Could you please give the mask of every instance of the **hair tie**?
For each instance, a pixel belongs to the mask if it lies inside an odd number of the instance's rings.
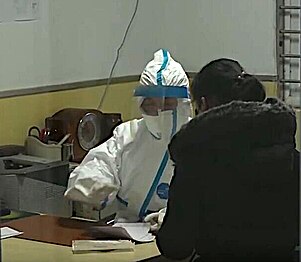
[[[245,71],[242,71],[241,74],[238,75],[238,79],[243,79],[245,77],[246,73]]]

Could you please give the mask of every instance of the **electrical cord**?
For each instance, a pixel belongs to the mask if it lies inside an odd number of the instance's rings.
[[[132,15],[123,37],[122,41],[116,52],[116,55],[115,60],[111,68],[108,80],[103,94],[100,100],[100,102],[97,108],[99,110],[100,110],[102,106],[106,95],[111,82],[113,73],[119,58],[121,48],[122,48],[124,44],[128,33],[132,23],[136,15],[138,8],[139,0],[136,0],[136,5],[135,3],[134,11]]]

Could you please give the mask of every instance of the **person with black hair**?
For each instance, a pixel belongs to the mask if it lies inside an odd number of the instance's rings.
[[[252,75],[246,73],[240,64],[234,60],[223,58],[211,62],[204,67],[202,69],[195,77],[192,84],[191,91],[194,100],[198,111],[205,111],[211,108],[219,105],[228,103],[234,100],[247,101],[263,101],[265,98],[265,91],[260,81]]]
[[[170,186],[167,212],[157,238],[157,245],[162,255],[172,259],[183,259],[195,254],[199,255],[196,261],[220,261],[229,262],[274,261],[284,262],[293,261],[294,249],[298,244],[299,226],[299,153],[295,148],[296,119],[294,111],[280,100],[269,98],[265,100],[265,92],[263,86],[254,76],[247,74],[237,61],[229,59],[218,59],[207,64],[195,77],[192,84],[191,94],[199,114],[182,128],[173,138],[169,146],[170,155],[175,165],[175,173]]]

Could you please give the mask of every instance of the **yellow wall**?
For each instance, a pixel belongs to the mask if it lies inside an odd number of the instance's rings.
[[[0,99],[0,145],[11,144],[23,144],[28,131],[29,127],[35,125],[39,127],[44,127],[44,118],[50,116],[56,112],[63,108],[73,107],[84,108],[88,108],[92,109],[97,107],[104,90],[104,86],[97,86],[95,87],[78,89],[67,91],[60,91],[56,92]],[[132,97],[133,89],[137,86],[138,82],[132,82],[128,83],[116,84],[110,86],[108,90],[107,95],[102,108],[102,112],[121,112],[124,121],[129,120],[133,115],[133,101]],[[276,83],[270,82],[265,83],[267,95],[275,97],[277,94]],[[297,111],[298,127],[299,128],[300,122],[300,110]],[[298,148],[300,148],[300,140],[298,134],[297,139]]]
[[[73,107],[82,108],[87,108],[92,109],[97,107],[104,90],[104,86],[96,87],[86,88],[67,91],[63,91],[48,93],[0,99],[0,145],[9,144],[23,144],[28,131],[29,127],[35,125],[39,127],[44,127],[44,121],[45,117],[51,116],[56,112],[63,108]],[[133,89],[137,84],[137,82],[130,82],[132,83],[117,84],[111,85],[108,90],[106,98],[103,105],[102,112],[122,112],[122,116],[123,120],[128,120],[131,116],[131,102]]]
[[[301,136],[300,131],[301,126],[300,125],[301,116],[300,109],[296,109],[295,111],[296,111],[297,126],[296,137],[296,147],[299,151],[300,149],[300,134]]]
[[[275,82],[263,82],[265,88],[266,94],[269,97],[277,97],[277,83]]]

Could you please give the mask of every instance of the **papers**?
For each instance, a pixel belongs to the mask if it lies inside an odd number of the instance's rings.
[[[8,227],[2,227],[1,230],[1,239],[3,239],[16,236],[23,234],[23,232],[18,231]]]
[[[96,251],[100,251],[119,250],[123,250],[134,251],[135,247],[134,243],[128,240],[103,240],[105,241],[97,240],[73,240],[72,243],[72,251],[75,252]]]
[[[16,21],[20,22],[33,21],[39,20],[41,16],[40,0],[0,0],[0,23],[4,23]]]
[[[39,13],[40,11],[39,5],[40,6],[39,0],[14,0],[15,21],[33,21],[39,19],[40,15]]]
[[[150,233],[149,234],[150,228],[150,224],[148,223],[117,223],[112,226],[94,226],[88,229],[90,236],[96,239],[103,240],[133,240],[139,242],[150,242],[154,240],[155,236]]]
[[[125,229],[130,237],[134,240],[136,241],[143,242],[150,242],[154,240],[155,238],[155,236],[150,233],[149,234],[150,228],[150,224],[148,223],[117,223],[112,226],[114,227],[120,227]]]

